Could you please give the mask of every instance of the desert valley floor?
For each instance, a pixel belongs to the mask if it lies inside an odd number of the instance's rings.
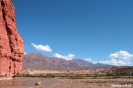
[[[26,79],[28,78],[24,79],[26,78],[22,78],[20,79],[7,80],[3,81],[5,80],[2,81],[1,79],[0,84],[0,88],[133,88],[133,79],[60,79],[50,78],[52,79],[44,78],[30,78]],[[41,85],[37,86],[34,85],[36,81],[38,81],[39,79],[42,83]]]

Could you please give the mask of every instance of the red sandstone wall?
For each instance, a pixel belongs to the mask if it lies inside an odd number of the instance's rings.
[[[15,17],[14,6],[11,0],[0,0],[0,75],[6,75],[10,76],[21,72],[22,68],[22,61],[24,54],[24,43],[20,35],[17,30],[16,25],[16,21]]]

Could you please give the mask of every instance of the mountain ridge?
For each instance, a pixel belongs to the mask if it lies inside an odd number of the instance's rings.
[[[63,58],[49,57],[45,56],[39,53],[34,52],[32,53],[25,54],[25,55],[23,59],[23,63],[22,65],[23,69],[30,69],[45,70],[63,70],[67,69],[76,70],[90,70],[95,69],[108,68],[112,66],[113,65],[99,64],[101,63],[95,64],[94,64],[90,62],[80,59],[67,60],[61,59]]]

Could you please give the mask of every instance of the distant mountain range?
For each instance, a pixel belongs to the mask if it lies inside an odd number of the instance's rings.
[[[44,70],[64,70],[68,69],[73,70],[90,70],[101,69],[106,68],[104,69],[111,67],[112,65],[103,64],[99,63],[95,64],[89,62],[81,59],[65,60],[61,58],[49,57],[43,55],[39,53],[28,53],[27,55],[26,53],[23,59],[23,63],[22,65],[23,69],[29,69]]]

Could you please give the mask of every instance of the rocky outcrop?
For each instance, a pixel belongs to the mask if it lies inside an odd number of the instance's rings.
[[[112,74],[123,75],[131,75],[129,74],[133,75],[133,66],[115,66],[108,68],[106,71],[106,73]]]
[[[13,4],[11,0],[0,0],[0,75],[2,75],[11,76],[15,74],[19,74],[21,72],[22,68],[22,61],[24,54],[24,43],[20,35],[17,30],[16,25],[15,14],[14,9],[15,9]]]

